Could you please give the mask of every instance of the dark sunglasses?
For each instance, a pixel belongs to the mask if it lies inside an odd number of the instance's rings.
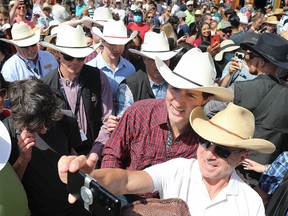
[[[203,148],[208,149],[213,145],[214,145],[214,152],[216,156],[224,159],[228,159],[231,155],[231,154],[235,154],[240,153],[244,151],[245,151],[245,149],[239,150],[234,150],[234,151],[220,145],[216,144],[213,143],[207,140],[203,139],[201,139],[200,142],[200,144]]]
[[[147,16],[148,20],[149,19],[153,18],[153,16]]]
[[[23,47],[19,47],[23,50],[26,50],[30,48],[30,47],[34,47],[38,44],[34,44],[32,45]]]
[[[78,58],[73,57],[69,55],[62,53],[63,57],[66,61],[74,61],[72,60],[77,59],[77,61],[84,61],[86,57]]]
[[[193,5],[187,5],[187,7],[193,7]]]
[[[5,98],[7,95],[7,90],[8,89],[4,88],[0,90],[0,97]]]
[[[20,6],[19,5],[17,9],[19,10],[22,9],[26,9],[26,6],[24,5]]]
[[[230,35],[232,33],[232,29],[228,28],[224,28],[226,29],[221,29],[221,31],[225,34],[229,33]]]

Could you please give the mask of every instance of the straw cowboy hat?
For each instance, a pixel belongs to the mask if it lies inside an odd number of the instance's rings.
[[[107,21],[113,18],[112,13],[110,9],[105,7],[99,7],[95,9],[94,13],[93,20],[97,22],[99,25],[104,26],[105,23],[107,23]]]
[[[158,33],[152,32],[147,32],[144,37],[144,42],[141,46],[141,51],[134,49],[129,49],[130,52],[155,60],[156,56],[160,58],[163,61],[170,59],[176,55],[181,49],[179,49],[175,51],[170,51],[169,47],[169,43],[165,33],[163,32]]]
[[[285,15],[284,10],[281,8],[276,8],[273,13],[273,15]]]
[[[244,44],[240,46],[243,47],[258,55],[259,56],[273,64],[281,68],[288,69],[288,61],[287,57],[288,53],[288,44],[287,40],[276,34],[268,33],[263,33],[260,37],[256,45],[254,46],[248,45],[250,44]]]
[[[5,166],[9,158],[11,151],[11,141],[10,136],[6,128],[2,122],[0,120],[0,171]]]
[[[92,27],[92,30],[94,34],[95,34],[110,44],[119,45],[124,45],[134,38],[138,33],[137,31],[133,31],[129,38],[127,35],[127,29],[123,21],[121,20],[116,21],[112,19],[110,19],[110,21],[109,19],[105,25],[104,23],[103,34],[100,29],[96,27]]]
[[[216,54],[214,58],[215,58],[216,61],[221,61],[223,58],[224,53],[229,52],[236,50],[240,48],[240,46],[236,45],[235,44],[232,40],[225,40],[221,42],[220,47],[220,52]]]
[[[171,71],[167,65],[157,56],[155,58],[156,65],[160,73],[165,80],[172,86],[182,89],[192,89],[198,91],[214,94],[214,99],[221,101],[232,101],[233,97],[233,93],[229,89],[222,87],[214,86],[214,81],[216,77],[216,72],[213,60],[210,54],[206,52],[202,53],[200,49],[196,48],[192,48],[184,54],[173,71]]]
[[[278,21],[276,16],[270,16],[263,22],[265,23],[272,24],[276,25],[280,23],[280,21]]]
[[[24,47],[28,46],[33,45],[39,42],[40,38],[40,29],[39,29],[35,32],[32,30],[30,26],[23,22],[18,23],[20,24],[16,23],[14,24],[11,31],[12,38],[11,40],[5,39],[0,39],[8,43],[10,43],[20,47]]]
[[[85,38],[85,34],[83,30],[82,26],[78,25],[76,28],[69,25],[67,25],[63,24],[57,31],[56,45],[46,42],[41,42],[40,44],[44,47],[50,48],[60,52],[71,56],[77,58],[82,58],[87,56],[93,52],[93,48],[87,45]]]
[[[263,139],[253,139],[252,137],[254,133],[255,126],[255,122],[254,115],[248,110],[242,107],[236,105],[230,102],[227,107],[223,110],[219,112],[209,120],[209,119],[205,114],[202,107],[197,107],[193,109],[190,115],[190,123],[193,129],[197,134],[205,139],[217,144],[229,147],[233,147],[255,151],[262,153],[269,154],[275,151],[275,145],[272,143]]]

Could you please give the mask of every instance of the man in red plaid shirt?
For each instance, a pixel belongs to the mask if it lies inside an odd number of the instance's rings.
[[[193,131],[189,123],[189,116],[191,111],[197,106],[202,106],[211,98],[222,101],[231,101],[233,98],[233,93],[229,90],[225,88],[213,86],[213,81],[216,77],[216,73],[212,57],[207,53],[202,53],[197,47],[184,54],[175,69],[171,71],[166,64],[157,57],[155,61],[158,69],[163,78],[169,83],[166,99],[151,99],[138,101],[129,107],[125,112],[104,147],[101,167],[120,168],[131,170],[141,170],[155,164],[161,163],[174,158],[180,157],[189,158],[196,157],[196,152],[199,140],[199,136]],[[196,69],[195,65],[202,65]],[[151,197],[151,195],[146,195],[143,197]]]

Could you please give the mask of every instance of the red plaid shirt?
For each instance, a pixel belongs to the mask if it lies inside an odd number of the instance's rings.
[[[135,103],[126,110],[118,125],[105,145],[103,150],[102,167],[121,168],[131,170],[142,170],[147,167],[164,162],[171,159],[180,157],[187,158],[196,158],[196,152],[198,145],[199,136],[191,129],[182,134],[174,140],[168,151],[166,151],[166,146],[168,130],[168,114],[165,99],[149,99],[147,100],[142,100]]]

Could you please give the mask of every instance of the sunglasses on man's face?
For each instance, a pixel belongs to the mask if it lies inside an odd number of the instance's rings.
[[[200,142],[200,144],[203,148],[208,149],[213,145],[214,147],[214,153],[216,156],[224,159],[228,159],[231,155],[231,154],[235,154],[240,153],[246,150],[242,149],[243,150],[230,150],[230,149],[220,145],[216,144],[204,139],[201,139]]]
[[[19,47],[23,50],[27,50],[31,47],[34,47],[38,44],[34,44],[29,46]]]
[[[225,34],[229,34],[227,33],[231,34],[232,33],[232,29],[228,28],[224,28],[226,29],[221,29],[221,31]]]
[[[64,60],[69,61],[74,61],[72,60],[77,59],[77,61],[80,61],[78,62],[83,61],[84,61],[86,57],[78,58],[73,57],[69,55],[62,53]]]
[[[7,94],[7,89],[6,88],[2,88],[0,91],[0,97],[5,98],[6,98]]]

